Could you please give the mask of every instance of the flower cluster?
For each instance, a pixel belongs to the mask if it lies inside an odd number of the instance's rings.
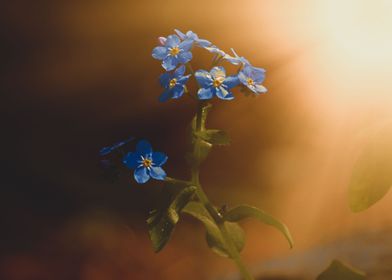
[[[166,72],[160,76],[160,83],[164,90],[159,99],[163,101],[180,98],[187,90],[186,84],[191,76],[193,75],[196,80],[199,87],[197,94],[197,98],[201,100],[211,99],[215,96],[224,100],[232,100],[234,96],[231,90],[235,87],[239,86],[252,92],[257,95],[268,91],[262,84],[265,78],[265,70],[262,68],[255,67],[245,58],[239,55],[231,48],[232,55],[228,54],[209,41],[201,38],[195,33],[191,31],[184,33],[176,29],[174,34],[164,37],[158,37],[160,45],[154,48],[152,52],[152,57],[162,61],[162,66]],[[206,50],[214,55],[212,69],[208,71],[203,69],[193,72],[189,66],[190,73],[185,74],[186,70],[185,65],[190,65],[190,62],[193,58],[192,51],[193,45]],[[220,64],[226,61],[238,67],[238,71],[234,75],[226,76],[226,69]]]

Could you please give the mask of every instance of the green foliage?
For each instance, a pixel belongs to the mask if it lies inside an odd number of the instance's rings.
[[[211,129],[206,129],[206,130],[195,132],[195,136],[213,145],[229,145],[230,143],[230,139],[226,132],[222,131],[223,130]]]
[[[179,219],[179,215],[181,211],[189,202],[192,198],[197,187],[191,186],[183,189],[177,193],[167,207],[163,209],[151,211],[149,219],[148,217],[147,222],[149,229],[150,238],[152,242],[153,246],[155,252],[159,252],[168,242],[176,224],[178,223]]]
[[[208,246],[216,253],[221,256],[227,257],[231,257],[227,251],[225,246],[226,242],[224,240],[221,231],[205,208],[202,203],[196,202],[190,202],[182,211],[192,216],[197,219],[205,225],[206,231],[206,238]],[[229,222],[225,222],[223,225],[226,229],[230,236],[236,248],[240,252],[243,248],[245,243],[244,238],[244,233],[240,226],[236,223]]]
[[[246,205],[240,205],[230,210],[224,214],[224,220],[232,222],[236,222],[246,218],[255,218],[262,222],[266,224],[274,227],[282,233],[288,241],[291,249],[293,246],[293,240],[289,231],[286,225],[281,222],[265,212],[255,207]]]
[[[349,206],[353,212],[359,212],[365,210],[378,201],[387,193],[392,185],[392,125],[388,127],[384,127],[373,134],[355,165],[349,187]]]
[[[316,278],[316,280],[362,280],[366,279],[365,277],[365,273],[362,272],[349,266],[348,265],[343,263],[338,260],[334,260],[327,269]]]

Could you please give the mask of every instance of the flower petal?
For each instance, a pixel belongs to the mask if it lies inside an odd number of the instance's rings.
[[[265,93],[267,92],[267,88],[266,88],[262,85],[255,85],[255,89],[257,92],[258,93]]]
[[[214,95],[212,90],[210,89],[212,88],[200,88],[197,93],[199,98],[200,99],[202,100],[211,99],[213,96]]]
[[[172,78],[170,74],[166,72],[167,73],[162,74],[159,79],[160,83],[162,87],[168,87],[169,85],[169,83],[171,79]]]
[[[140,165],[139,161],[141,160],[141,154],[138,152],[129,152],[124,156],[123,161],[124,165],[128,167],[130,169],[134,169]]]
[[[163,60],[168,54],[168,52],[167,48],[162,46],[157,46],[159,47],[155,47],[152,52],[152,57],[159,60]]]
[[[167,159],[168,159],[167,155],[161,152],[153,152],[152,157],[152,163],[156,166],[161,166],[166,163]]]
[[[176,99],[181,97],[183,95],[184,91],[184,86],[182,85],[176,85],[172,90],[172,98]]]
[[[175,29],[176,34],[178,35],[181,40],[184,40],[186,37],[186,35],[179,30],[177,29]]]
[[[179,48],[185,52],[189,51],[191,48],[193,44],[193,40],[192,39],[189,39],[185,40],[179,44]]]
[[[243,71],[240,71],[239,75],[238,73],[238,77],[240,81],[240,82],[246,86],[247,86],[247,80],[248,78]]]
[[[183,85],[188,81],[191,75],[188,75],[184,76],[178,79],[177,82],[178,84]]]
[[[236,86],[240,83],[240,81],[238,77],[239,76],[231,76],[227,77],[224,81],[224,85],[228,86],[226,87],[228,88],[232,88]]]
[[[196,41],[197,45],[199,45],[199,46],[204,48],[210,46],[211,44],[211,42],[207,40],[203,39],[199,39],[197,40]]]
[[[216,96],[221,99],[226,100],[232,100],[234,98],[233,94],[226,89],[222,86],[221,86],[217,88],[216,89]]]
[[[134,179],[135,179],[137,183],[142,184],[147,182],[150,178],[150,176],[147,171],[147,168],[143,166],[139,167],[134,171]]]
[[[164,60],[163,59],[162,66],[166,71],[170,71],[174,69],[175,69],[178,63],[178,58],[172,56],[167,56]]]
[[[168,47],[174,47],[178,46],[180,42],[180,38],[176,35],[169,35],[166,40],[166,42],[165,46]]]
[[[253,68],[253,72],[252,74],[254,81],[258,84],[262,83],[264,81],[265,77],[265,70],[261,68]]]
[[[179,78],[184,75],[185,71],[185,67],[186,66],[182,65],[176,69],[174,73],[174,77],[178,79]]]
[[[226,76],[226,72],[224,68],[225,67],[220,66],[217,66],[213,67],[211,71],[210,70],[211,75],[215,78],[225,78]]]
[[[166,42],[166,38],[161,36],[162,37],[158,37],[158,42],[163,46],[164,46]]]
[[[185,52],[181,52],[178,56],[178,61],[183,64],[184,64],[190,61],[192,58],[193,57],[191,52],[187,51]]]
[[[166,172],[160,167],[151,167],[150,170],[150,176],[155,179],[158,180],[164,180],[166,177]]]
[[[172,90],[168,89],[166,90],[160,95],[159,100],[160,102],[164,102],[171,98],[172,96]]]
[[[207,87],[211,86],[213,81],[212,78],[211,74],[207,71],[203,70],[199,70],[195,72],[195,77],[197,81],[201,87]]]
[[[142,140],[137,143],[136,148],[137,152],[144,156],[147,155],[151,155],[152,151],[152,147],[150,143],[149,142],[145,140]]]

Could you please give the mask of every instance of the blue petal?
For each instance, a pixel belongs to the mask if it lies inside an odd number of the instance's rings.
[[[253,67],[251,66],[246,66],[240,71],[247,77],[249,77],[253,79],[254,78],[253,75]]]
[[[198,35],[192,31],[188,31],[186,34],[187,38],[189,38],[193,40],[198,40]]]
[[[257,93],[265,93],[267,92],[267,88],[266,88],[262,85],[255,85],[255,89]]]
[[[197,93],[199,98],[200,99],[202,100],[211,99],[213,96],[214,95],[212,89],[210,88],[200,88]]]
[[[170,47],[170,48],[178,46],[180,42],[180,38],[176,35],[169,35],[166,40],[166,44],[165,45],[166,47]]]
[[[185,52],[188,52],[191,48],[193,44],[193,40],[189,39],[188,39],[184,41],[179,44],[179,48]]]
[[[213,67],[211,71],[210,70],[211,75],[215,78],[226,77],[226,72],[224,68],[225,67],[219,66],[215,66],[217,67]]]
[[[184,85],[189,79],[191,75],[185,75],[187,76],[183,76],[177,80],[177,83],[181,85]]]
[[[150,170],[150,176],[155,179],[158,180],[164,180],[166,178],[166,174],[164,170],[160,167],[151,167]]]
[[[164,46],[166,42],[166,38],[164,37],[158,37],[158,40],[161,45]]]
[[[178,61],[183,64],[184,64],[190,61],[192,58],[193,57],[191,52],[181,52],[178,56]]]
[[[240,83],[240,81],[238,77],[239,76],[231,76],[227,77],[224,81],[224,86],[225,84],[228,88],[232,88],[236,86]]]
[[[172,98],[176,99],[181,97],[183,95],[184,91],[184,86],[182,85],[176,85],[172,90]]]
[[[144,156],[146,155],[150,155],[152,152],[152,148],[151,144],[147,141],[146,140],[142,140],[137,143],[136,148],[137,152]]]
[[[241,71],[238,75],[238,77],[241,83],[245,85],[246,87],[247,85],[247,81],[248,77]]]
[[[169,73],[165,73],[161,75],[159,79],[161,86],[166,87],[170,86],[169,85],[169,83],[171,79],[171,75]]]
[[[103,156],[108,154],[112,152],[113,151],[113,147],[103,147],[99,152],[100,155]]]
[[[222,86],[221,86],[217,88],[216,89],[216,96],[221,99],[226,100],[230,100],[234,98],[233,94],[226,89]]]
[[[166,47],[158,46],[159,47],[155,47],[152,52],[152,57],[159,60],[162,60],[168,55],[168,51]]]
[[[172,97],[172,90],[168,89],[169,90],[166,90],[160,95],[159,100],[160,102],[164,102],[166,101]]]
[[[213,81],[212,78],[211,74],[207,71],[203,70],[199,70],[195,72],[195,77],[197,81],[201,87],[207,87],[211,86]]]
[[[211,44],[211,42],[207,40],[203,39],[200,39],[196,40],[196,42],[199,46],[204,48],[210,46]]]
[[[130,169],[134,169],[140,165],[141,155],[139,152],[130,152],[126,154],[123,159],[123,163]]]
[[[253,80],[258,84],[262,83],[264,81],[265,77],[265,70],[261,68],[253,68]]]
[[[167,56],[163,61],[162,64],[163,68],[167,71],[171,71],[171,70],[175,69],[178,63],[178,59],[175,57],[171,56]]]
[[[147,171],[147,170],[148,169],[143,166],[141,166],[136,169],[134,173],[134,179],[135,179],[137,183],[142,184],[147,182],[150,178],[150,177]]]
[[[174,73],[174,77],[178,79],[179,78],[184,75],[185,71],[185,67],[186,66],[182,65],[176,69]]]
[[[207,46],[209,47],[205,47],[205,49],[212,53],[214,53],[218,54],[223,57],[224,55],[225,57],[225,52],[219,49],[218,47],[214,46]]]
[[[186,37],[186,35],[179,30],[177,29],[175,29],[176,34],[180,37],[180,39],[184,40]]]
[[[154,165],[159,167],[166,163],[167,159],[168,159],[167,155],[161,152],[153,152],[152,157],[152,162]]]

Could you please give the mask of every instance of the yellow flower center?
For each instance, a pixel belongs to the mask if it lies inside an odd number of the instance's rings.
[[[224,82],[224,78],[222,77],[218,77],[214,79],[213,84],[214,87],[218,87]]]
[[[247,84],[251,86],[254,85],[254,80],[252,78],[248,78],[247,80]]]
[[[179,47],[176,46],[176,47],[171,48],[169,52],[170,54],[170,55],[174,56],[178,54],[180,51]]]
[[[152,166],[152,160],[147,158],[145,158],[144,160],[143,158],[142,165],[147,168]]]
[[[171,79],[169,83],[169,87],[172,88],[176,85],[177,81],[177,80],[178,79],[174,78],[172,79]]]

